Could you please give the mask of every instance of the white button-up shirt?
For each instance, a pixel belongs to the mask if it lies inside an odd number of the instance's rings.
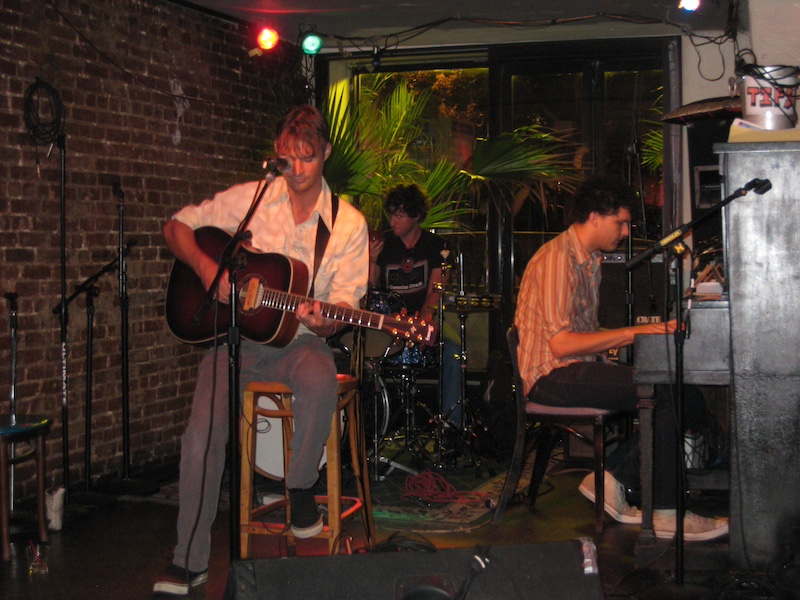
[[[253,249],[263,252],[276,253],[301,260],[306,266],[310,275],[313,271],[317,224],[320,217],[331,233],[326,250],[314,283],[314,296],[317,300],[334,304],[342,302],[358,309],[360,300],[366,292],[368,280],[368,229],[363,215],[349,203],[340,200],[335,225],[332,224],[331,190],[325,181],[311,217],[301,224],[295,224],[285,179],[277,177],[266,191],[248,226]],[[255,181],[236,185],[197,205],[188,205],[172,217],[195,230],[201,227],[212,226],[232,234],[237,230],[258,192],[260,182]],[[309,332],[302,324],[297,335]]]

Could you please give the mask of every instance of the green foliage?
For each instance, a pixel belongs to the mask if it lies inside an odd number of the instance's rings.
[[[416,183],[429,196],[431,207],[423,226],[427,228],[462,228],[464,219],[485,199],[515,207],[529,197],[548,206],[550,191],[557,188],[572,189],[580,174],[572,166],[576,149],[574,144],[539,127],[526,127],[492,140],[480,139],[475,142],[470,172],[464,169],[447,156],[440,156],[441,151],[427,134],[425,112],[430,95],[427,91],[416,92],[404,83],[382,76],[375,76],[370,87],[362,87],[355,102],[348,102],[343,91],[333,92],[326,105],[327,115],[331,128],[333,151],[326,164],[325,177],[335,193],[352,197],[372,228],[380,228],[383,215],[383,197],[388,190],[398,184]]]
[[[475,193],[479,200],[484,194],[494,203],[505,201],[514,214],[522,203],[527,199],[538,202],[545,208],[551,205],[551,199],[557,190],[573,191],[581,176],[580,171],[574,167],[575,158],[578,147],[567,138],[548,131],[543,126],[531,125],[500,136],[493,140],[477,140],[473,157],[473,172],[476,179]]]

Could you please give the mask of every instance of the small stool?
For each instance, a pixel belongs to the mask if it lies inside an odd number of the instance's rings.
[[[349,375],[338,374],[337,408],[332,417],[330,433],[326,442],[327,462],[327,496],[316,496],[317,502],[328,505],[327,523],[316,537],[329,539],[329,552],[333,554],[340,537],[343,523],[360,511],[369,549],[373,547],[375,530],[367,471],[363,428],[361,423],[358,379]],[[240,556],[244,559],[250,556],[250,535],[278,535],[286,537],[289,555],[295,555],[294,538],[290,528],[289,493],[285,487],[284,498],[254,508],[253,490],[256,424],[258,416],[281,418],[283,434],[284,473],[288,472],[293,425],[291,405],[293,391],[284,384],[273,382],[250,382],[244,390],[241,425]],[[348,426],[348,436],[352,465],[358,489],[358,497],[342,497],[341,492],[341,449],[342,425],[339,413],[345,410]],[[262,517],[281,508],[285,509],[285,522],[263,521]],[[266,394],[274,401],[277,408],[270,409],[258,407],[257,398]]]
[[[45,509],[45,438],[49,431],[51,423],[49,419],[28,415],[19,415],[13,418],[8,414],[2,414],[0,418],[0,485],[0,532],[2,547],[2,556],[4,561],[9,561],[11,557],[10,532],[10,517],[11,495],[13,491],[10,487],[9,473],[13,465],[23,462],[33,457],[36,459],[37,483],[37,511],[40,542],[47,542],[47,525]],[[10,456],[11,445],[21,442],[33,442],[32,450],[18,456]]]

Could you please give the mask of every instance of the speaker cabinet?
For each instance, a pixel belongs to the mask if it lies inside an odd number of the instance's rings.
[[[225,596],[226,600],[253,600],[267,598],[286,600],[446,600],[455,598],[462,586],[469,585],[467,597],[471,600],[517,599],[522,600],[603,600],[602,585],[596,569],[594,546],[591,542],[575,541],[530,545],[493,546],[487,549],[447,549],[431,553],[422,551],[378,552],[365,554],[234,561],[231,566]],[[594,573],[586,574],[584,566],[594,565]]]
[[[623,251],[603,254],[598,320],[601,327],[612,329],[627,326],[628,303],[627,298],[627,283],[628,271],[626,265],[627,258]],[[665,265],[663,255],[656,255],[648,262],[642,262],[632,271],[633,317],[633,324],[656,322],[663,317],[665,302]]]

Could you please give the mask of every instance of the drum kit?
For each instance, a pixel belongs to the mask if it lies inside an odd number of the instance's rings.
[[[467,350],[466,345],[466,320],[470,314],[499,309],[500,295],[466,293],[462,286],[457,291],[441,290],[438,312],[440,339],[431,347],[394,338],[383,330],[357,327],[347,328],[327,341],[333,350],[340,372],[354,372],[361,379],[361,405],[370,475],[374,481],[382,480],[395,469],[415,475],[419,472],[406,463],[418,466],[427,462],[442,468],[447,461],[467,454],[476,466],[481,463],[472,448],[473,431],[477,425],[474,411],[469,410],[466,395]],[[460,364],[460,425],[452,425],[444,413],[443,398],[444,343],[441,333],[444,329],[444,316],[447,312],[457,315],[460,321],[460,346],[456,355]],[[255,466],[260,474],[276,479],[284,478],[281,427],[264,417],[258,417]],[[401,295],[371,289],[364,300],[364,310],[387,315],[395,315],[405,310]],[[435,398],[420,393],[422,381],[433,384],[438,393]],[[260,406],[272,408],[270,398],[262,397],[257,400]],[[403,454],[410,454],[411,460],[400,461]],[[343,422],[343,440],[348,439],[345,434],[347,424]],[[452,445],[445,449],[445,439]],[[326,462],[323,454],[320,467]]]
[[[496,310],[500,305],[500,296],[485,294],[467,294],[463,290],[449,293],[445,290],[440,296],[439,311],[439,341],[433,348],[398,340],[381,331],[359,328],[345,332],[329,342],[336,353],[349,359],[351,370],[361,373],[361,403],[371,479],[379,481],[396,469],[415,475],[419,472],[408,464],[419,466],[427,462],[441,468],[448,462],[466,454],[477,465],[480,461],[471,448],[472,431],[476,425],[473,411],[468,410],[466,394],[467,349],[466,344],[466,320],[471,313]],[[460,363],[460,425],[452,425],[445,414],[442,384],[444,380],[444,343],[442,339],[445,313],[453,313],[460,318],[460,347],[457,356]],[[372,290],[367,295],[366,304],[368,311],[395,314],[404,309],[402,298],[396,294]],[[431,383],[438,393],[434,396],[421,393],[422,382]],[[410,455],[411,460],[400,461],[403,454]],[[445,441],[452,445],[446,449]]]

